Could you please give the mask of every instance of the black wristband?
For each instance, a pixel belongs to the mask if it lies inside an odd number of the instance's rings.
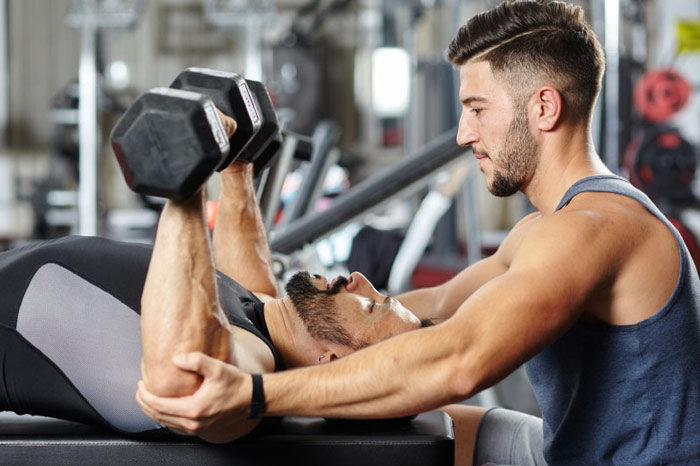
[[[250,410],[248,418],[251,419],[257,419],[261,417],[265,409],[265,404],[262,374],[251,374],[252,380],[252,396]]]

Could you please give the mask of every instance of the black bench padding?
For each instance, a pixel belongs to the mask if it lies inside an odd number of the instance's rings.
[[[454,460],[454,439],[451,419],[445,413],[434,411],[422,414],[410,421],[328,421],[317,418],[285,418],[276,424],[226,445],[213,445],[187,439],[180,441],[149,441],[128,439],[107,431],[84,425],[55,419],[24,416],[0,416],[0,464],[4,466],[61,465],[195,465],[242,465],[293,464],[338,466],[349,465],[452,465]]]

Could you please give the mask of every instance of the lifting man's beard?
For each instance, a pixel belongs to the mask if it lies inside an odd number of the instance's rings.
[[[339,277],[329,290],[321,290],[312,285],[311,278],[308,272],[297,272],[288,282],[285,288],[288,295],[311,336],[320,340],[325,340],[344,345],[358,350],[368,345],[367,342],[357,340],[350,335],[341,323],[333,296],[338,294],[343,287],[347,285],[348,281],[346,277]]]
[[[499,164],[503,165],[503,169],[494,168],[493,180],[489,187],[489,191],[496,196],[503,197],[511,196],[521,189],[526,180],[533,173],[538,152],[538,147],[529,129],[525,105],[519,105],[515,107],[514,117],[508,129],[503,148],[497,155]]]

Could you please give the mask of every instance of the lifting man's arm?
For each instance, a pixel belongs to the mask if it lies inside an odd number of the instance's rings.
[[[271,255],[256,198],[252,175],[253,164],[235,162],[221,172],[221,191],[213,239],[216,268],[261,297],[277,298],[277,289],[275,279],[270,267]]]

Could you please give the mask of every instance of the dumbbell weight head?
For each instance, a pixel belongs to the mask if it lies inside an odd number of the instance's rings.
[[[198,93],[169,88],[157,88],[144,93],[134,102],[116,124],[110,137],[113,150],[129,187],[137,193],[179,200],[191,197],[203,184],[229,154],[230,145],[211,98]]]
[[[282,131],[281,134],[276,135],[269,143],[259,154],[255,159],[254,168],[254,177],[260,176],[264,170],[270,166],[281,150],[283,143],[283,137],[293,137],[297,140],[294,155],[295,159],[307,162],[311,160],[313,148],[313,143],[311,138],[289,131]]]
[[[246,161],[255,163],[257,172],[257,161],[261,154],[274,138],[278,136],[279,132],[279,125],[274,107],[268,91],[262,83],[252,80],[246,80],[246,81],[256,103],[261,116],[261,126],[258,132],[240,154],[240,158]]]
[[[220,71],[203,68],[188,68],[177,76],[170,87],[198,92],[209,96],[219,110],[235,119],[237,124],[237,129],[230,139],[230,151],[228,156],[217,170],[222,170],[237,158],[261,128],[262,122],[262,117],[251,92],[245,79],[234,73]]]
[[[270,166],[279,153],[282,146],[282,141],[281,136],[277,133],[269,142],[256,156],[254,164],[254,169],[253,176],[256,178],[260,176],[264,170]]]

